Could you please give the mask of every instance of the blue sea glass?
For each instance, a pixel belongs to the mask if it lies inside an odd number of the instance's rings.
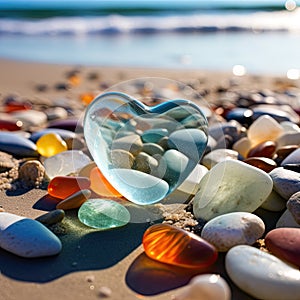
[[[119,191],[125,198],[137,204],[153,204],[163,199],[180,185],[184,181],[199,162],[206,147],[208,138],[207,132],[208,124],[206,119],[200,108],[189,100],[170,100],[153,107],[149,107],[124,93],[114,92],[108,92],[97,97],[87,108],[84,119],[84,134],[88,148],[96,163],[103,174],[115,189]],[[161,138],[168,139],[165,147],[158,153],[154,153],[149,159],[149,153],[143,153],[144,145],[150,143],[159,145]],[[130,161],[120,164],[112,154],[114,149],[127,152],[131,154],[123,157],[131,157]],[[145,162],[141,161],[141,157],[146,157]],[[120,169],[120,165],[128,167]]]

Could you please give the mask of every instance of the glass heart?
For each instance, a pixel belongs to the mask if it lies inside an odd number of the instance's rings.
[[[126,94],[118,92],[107,92],[97,97],[87,108],[84,119],[84,134],[88,148],[96,163],[103,174],[115,189],[126,198],[134,203],[143,205],[157,203],[173,191],[184,181],[199,162],[206,147],[208,138],[207,131],[208,123],[200,108],[192,102],[187,100],[172,100],[163,102],[156,106],[150,107],[131,97]]]

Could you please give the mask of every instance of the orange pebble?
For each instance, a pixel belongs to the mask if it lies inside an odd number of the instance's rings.
[[[149,257],[160,262],[174,265],[182,267],[195,268],[205,268],[211,266],[216,261],[218,254],[215,247],[200,237],[194,234],[167,224],[154,224],[145,231],[143,238],[143,244],[145,252]]]
[[[91,188],[93,191],[99,195],[107,197],[122,197],[122,196],[107,180],[101,172],[98,167],[96,167],[91,170],[90,174]]]
[[[87,105],[92,102],[95,97],[96,96],[92,93],[84,93],[80,95],[80,98],[83,103]]]
[[[50,182],[48,186],[48,191],[49,195],[50,195],[57,198],[64,199],[77,192],[81,190],[87,189],[89,188],[91,183],[89,179],[85,177],[81,177],[61,176],[55,176]]]
[[[81,81],[81,79],[78,75],[74,75],[70,77],[69,76],[69,81],[72,86],[76,86],[80,85]]]

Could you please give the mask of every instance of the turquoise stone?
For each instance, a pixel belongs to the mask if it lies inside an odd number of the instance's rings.
[[[130,220],[130,213],[125,207],[118,203],[112,200],[96,199],[89,199],[81,206],[78,212],[78,217],[81,222],[87,226],[97,229],[101,230],[105,230],[120,227],[126,225]]]
[[[206,148],[208,123],[200,108],[195,104],[187,100],[174,100],[166,101],[156,106],[149,107],[125,94],[117,92],[109,92],[98,96],[87,108],[84,119],[84,134],[88,148],[95,162],[102,173],[112,186],[127,199],[137,204],[147,205],[161,201],[178,187],[189,175],[199,162]],[[182,121],[188,125],[186,127]]]

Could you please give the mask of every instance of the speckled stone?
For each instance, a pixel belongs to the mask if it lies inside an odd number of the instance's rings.
[[[257,248],[245,245],[241,245],[231,248],[225,257],[225,265],[227,273],[232,281],[242,290],[257,299],[276,300],[298,300],[300,292],[300,273],[299,269],[279,259],[275,256],[257,249]]]
[[[265,230],[265,226],[263,221],[259,217],[251,213],[239,212],[224,214],[214,218],[207,222],[203,228],[201,233],[201,237],[206,240],[212,244],[216,247],[218,251],[225,252],[231,248],[238,245],[251,245],[258,239],[262,236]]]
[[[62,250],[62,245],[59,239],[54,234],[38,221],[22,217],[6,212],[2,212],[0,215],[0,247],[10,252],[19,256],[28,258],[50,256],[58,254]]]
[[[225,213],[241,211],[239,212],[252,212],[255,210],[264,202],[271,192],[273,185],[272,180],[268,174],[261,170],[239,161],[233,160],[228,160],[219,163],[208,172],[203,178],[200,183],[198,192],[195,195],[193,208],[194,214],[197,218],[208,220]]]
[[[121,149],[115,149],[111,151],[110,152],[110,156],[112,165],[116,168],[122,168],[131,169],[133,165],[135,159],[133,155],[128,151]]]
[[[294,172],[280,167],[273,170],[269,173],[273,181],[274,185],[274,190],[285,199],[287,200],[295,193],[299,191],[300,191],[300,173]]]
[[[19,178],[22,182],[27,188],[33,187],[40,188],[45,178],[45,169],[41,162],[37,160],[30,160],[21,165],[19,169]]]
[[[292,264],[300,268],[300,228],[278,228],[270,231],[265,237],[265,245],[271,252],[273,254],[279,258]]]

